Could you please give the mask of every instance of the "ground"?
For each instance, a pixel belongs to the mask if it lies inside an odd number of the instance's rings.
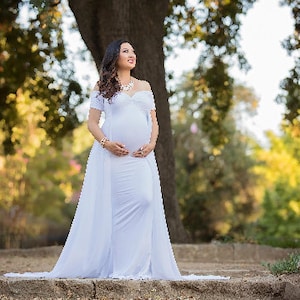
[[[272,262],[286,257],[288,253],[295,252],[295,249],[283,249],[245,244],[224,244],[214,243],[198,245],[173,245],[175,256],[182,274],[193,274],[230,276],[230,280],[204,281],[140,281],[85,279],[55,279],[51,280],[39,279],[34,280],[24,279],[7,278],[1,275],[7,272],[50,271],[54,265],[61,250],[60,246],[21,250],[0,250],[0,300],[15,299],[38,299],[146,299],[150,300],[173,299],[254,299],[282,299],[293,300],[300,299],[300,274],[273,276],[261,263],[266,262]]]

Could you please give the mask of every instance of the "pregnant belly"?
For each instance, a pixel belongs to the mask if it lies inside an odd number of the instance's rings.
[[[150,133],[149,126],[145,118],[134,117],[130,119],[126,118],[127,119],[120,118],[114,121],[111,127],[111,140],[116,141],[123,143],[125,146],[131,153],[139,149],[143,145],[149,142],[150,137]]]

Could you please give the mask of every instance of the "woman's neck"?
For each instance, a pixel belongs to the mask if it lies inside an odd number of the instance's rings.
[[[117,73],[120,84],[124,85],[128,84],[131,80],[131,76],[130,71],[126,71],[128,70],[124,71],[118,71]]]

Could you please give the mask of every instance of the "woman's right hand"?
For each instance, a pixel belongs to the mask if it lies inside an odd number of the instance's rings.
[[[126,148],[122,143],[110,141],[106,141],[105,144],[104,148],[111,152],[113,154],[117,156],[125,156],[129,154],[129,150],[127,149]]]

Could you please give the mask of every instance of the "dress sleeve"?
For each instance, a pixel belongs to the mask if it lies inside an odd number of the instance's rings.
[[[92,91],[90,97],[90,108],[93,108],[102,111],[104,110],[104,100],[103,96],[100,95],[98,91]]]

